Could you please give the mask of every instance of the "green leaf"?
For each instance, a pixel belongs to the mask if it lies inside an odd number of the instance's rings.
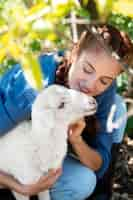
[[[125,131],[128,135],[129,136],[133,139],[133,117],[130,117],[127,122],[126,130]]]
[[[81,6],[78,10],[77,8],[76,14],[80,17],[82,17],[90,20],[91,16],[90,18],[90,14],[88,10],[82,7]]]
[[[41,50],[41,46],[40,41],[36,39],[37,40],[33,40],[30,44],[30,46],[29,44],[30,48],[33,52],[40,51]]]

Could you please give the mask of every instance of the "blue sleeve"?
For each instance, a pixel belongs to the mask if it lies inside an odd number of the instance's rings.
[[[98,178],[102,177],[105,172],[107,169],[109,165],[111,158],[112,137],[112,134],[107,131],[107,121],[108,117],[111,107],[112,106],[114,102],[114,98],[116,93],[116,88],[115,81],[108,90],[104,92],[101,96],[97,97],[98,106],[98,110],[96,114],[96,116],[100,125],[100,129],[96,136],[93,146],[99,153],[101,155],[102,159],[103,162],[101,167],[96,173],[96,174]]]
[[[6,73],[5,73],[1,79],[0,84],[0,116],[1,114],[0,121],[0,135],[4,134],[16,126],[19,122],[30,118],[31,110],[31,106],[37,94],[37,92],[32,88],[30,86],[26,80],[25,78],[22,70],[20,64],[17,64],[11,69]]]
[[[20,122],[24,120],[26,120],[30,118],[32,105],[38,93],[36,90],[31,87],[25,78],[23,71],[20,64],[18,64],[14,66],[1,77],[0,82],[0,132],[0,136],[3,135],[13,128]],[[45,54],[40,56],[39,59],[41,70],[43,75],[43,79],[44,87],[46,87],[49,85],[54,83],[55,79],[56,69],[59,63],[55,57],[62,55],[59,53],[52,53],[50,54]]]
[[[44,87],[48,87],[46,86],[53,84],[55,81],[56,74],[56,70],[63,57],[64,53],[63,51],[57,51],[59,52],[55,52],[42,55],[39,58],[40,64],[43,76],[43,81],[44,79],[43,83]]]

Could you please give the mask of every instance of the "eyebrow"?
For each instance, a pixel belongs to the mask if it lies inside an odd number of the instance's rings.
[[[88,61],[85,62],[96,72],[96,70],[94,66]],[[109,79],[114,80],[114,78],[109,76],[102,76],[102,78],[106,78]]]

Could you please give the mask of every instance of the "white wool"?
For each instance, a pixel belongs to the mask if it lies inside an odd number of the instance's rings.
[[[6,135],[0,138],[0,170],[11,174],[22,183],[27,184],[35,183],[41,176],[48,172],[49,169],[53,168],[55,169],[61,166],[67,151],[67,133],[69,124],[70,124],[85,116],[92,115],[96,110],[96,103],[94,98],[88,96],[78,91],[71,90],[66,88],[62,86],[53,85],[45,89],[39,94],[34,103],[32,109],[32,122],[26,121],[20,124]]]

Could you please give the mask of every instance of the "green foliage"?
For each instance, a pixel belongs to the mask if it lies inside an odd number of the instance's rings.
[[[77,16],[78,16],[85,19],[89,19],[90,21],[90,13],[86,8],[80,7],[79,10],[78,8],[76,12]]]
[[[108,19],[108,23],[109,23],[114,26],[121,30],[126,32],[126,34],[127,32],[133,41],[133,20],[132,18],[127,16],[123,16],[122,14],[111,14]]]
[[[41,53],[41,50],[48,49],[54,49],[61,46],[67,47],[71,39],[70,30],[70,26],[64,26],[63,21],[65,16],[69,16],[70,12],[79,8],[79,5],[76,0],[59,1],[49,0],[27,0],[6,0],[0,2],[0,63],[3,63],[5,59],[8,59],[10,57],[21,62],[23,68],[25,72],[31,68],[32,74],[35,80],[37,85],[41,86],[41,74],[39,71],[39,66],[36,62],[34,58],[37,58],[38,53]],[[5,68],[4,65],[1,65],[0,73],[4,73]],[[38,67],[38,74],[37,71],[37,65]],[[32,61],[32,67],[30,64]],[[82,14],[86,12],[82,12]]]
[[[110,24],[127,33],[131,39],[132,41],[133,39],[133,19],[131,17],[122,15],[123,14],[111,14],[108,19],[109,24]],[[128,83],[129,85],[128,79],[128,75],[125,73],[121,74],[117,79],[117,89],[119,94],[122,95],[126,91],[128,91]],[[128,136],[133,138],[133,117],[130,117],[127,122],[126,130],[125,131],[128,135]]]
[[[29,45],[30,49],[28,49],[34,52],[42,50],[41,49],[41,44],[40,40],[35,39],[35,40],[32,41]]]
[[[114,3],[114,0],[103,0],[105,1],[101,0],[103,1],[97,0],[95,0],[97,8],[97,10],[99,14],[99,20],[106,22],[104,21],[106,21],[108,16],[109,16],[112,11]]]
[[[130,117],[127,122],[126,130],[125,131],[128,135],[130,137],[133,139],[133,117]]]
[[[117,90],[120,95],[122,95],[124,91],[126,91],[128,88],[128,77],[127,73],[123,72],[125,73],[122,73],[122,74],[118,76],[117,81]]]
[[[0,65],[0,75],[1,75],[8,70],[12,68],[13,65],[17,64],[17,60],[16,62],[13,58],[9,58],[4,60],[3,61]]]

